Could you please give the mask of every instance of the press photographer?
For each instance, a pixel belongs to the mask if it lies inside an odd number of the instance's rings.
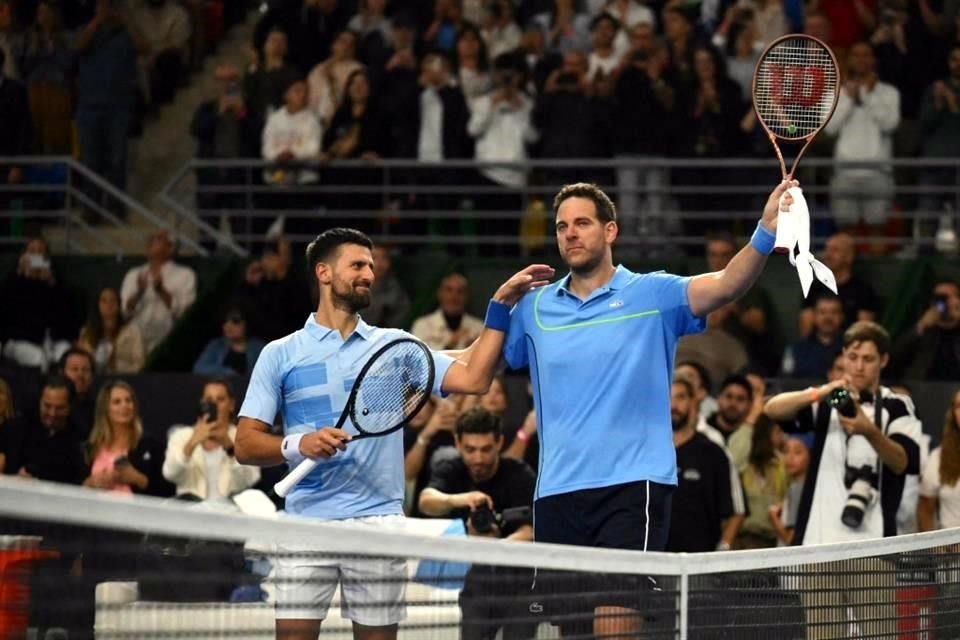
[[[419,496],[419,509],[428,516],[464,518],[468,534],[521,542],[531,541],[533,536],[531,508],[536,478],[534,473],[525,462],[501,456],[503,441],[500,418],[481,407],[475,407],[460,415],[456,423],[455,439],[459,457],[443,461],[434,468],[428,485]],[[462,615],[462,640],[491,640],[502,626],[504,640],[534,637],[537,623],[517,622],[527,611],[518,596],[531,589],[532,570],[480,565],[472,565],[459,598]]]
[[[764,405],[764,413],[782,424],[786,430],[814,433],[814,442],[797,515],[793,544],[803,545],[864,540],[897,535],[896,515],[903,495],[906,474],[919,474],[921,426],[910,400],[880,385],[880,374],[889,362],[890,337],[879,324],[860,320],[844,332],[842,353],[844,377],[820,386],[774,396]],[[809,639],[846,637],[853,623],[860,629],[857,637],[881,637],[889,634],[897,613],[894,604],[895,570],[887,557],[869,557],[852,562],[842,561],[820,564],[819,570],[802,577],[800,586]]]
[[[880,374],[889,362],[890,337],[883,328],[873,322],[856,322],[843,335],[844,378],[818,387],[780,394],[768,400],[764,408],[765,414],[797,432],[814,431],[815,438],[795,532],[794,544],[812,544],[871,539],[896,535],[896,515],[902,495],[906,473],[919,474],[919,442],[922,428],[910,400],[880,385]]]

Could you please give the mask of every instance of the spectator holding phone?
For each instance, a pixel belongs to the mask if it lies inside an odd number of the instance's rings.
[[[162,476],[163,449],[161,444],[145,434],[139,412],[139,406],[135,392],[129,384],[120,380],[113,380],[104,385],[98,394],[93,428],[88,441],[87,459],[89,466],[89,475],[83,482],[83,486],[120,493],[135,493],[166,497],[173,495],[173,488]]]
[[[76,334],[76,325],[70,316],[66,291],[57,279],[50,260],[49,247],[44,239],[38,236],[28,240],[19,258],[15,272],[8,277],[0,290],[0,300],[8,311],[0,316],[0,338],[3,342],[3,356],[21,366],[39,368],[44,371],[57,360],[70,346],[69,342]]]
[[[934,285],[930,304],[913,327],[900,337],[893,351],[893,361],[900,377],[907,379],[938,380],[960,380],[960,284],[948,279],[941,279]]]
[[[213,378],[205,384],[196,421],[193,426],[185,426],[172,429],[169,435],[163,469],[163,475],[168,481],[176,484],[176,496],[200,500],[226,499],[251,487],[260,479],[259,467],[242,465],[234,458],[234,441],[237,427],[233,422],[235,407],[235,398],[229,382],[222,378]]]

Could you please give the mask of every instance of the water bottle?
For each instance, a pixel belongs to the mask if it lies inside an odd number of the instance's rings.
[[[958,248],[958,241],[954,225],[954,213],[950,202],[944,204],[944,212],[939,219],[939,225],[935,235],[935,248],[940,254],[950,256],[956,256]]]

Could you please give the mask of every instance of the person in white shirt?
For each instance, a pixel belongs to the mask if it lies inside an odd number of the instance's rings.
[[[174,427],[170,432],[162,471],[164,478],[176,485],[177,497],[187,495],[204,500],[226,500],[256,484],[260,477],[259,467],[239,464],[234,456],[234,443],[237,427],[232,421],[235,408],[235,399],[231,388],[226,380],[215,378],[205,384],[200,405],[200,414],[193,426]]]
[[[494,87],[492,91],[476,99],[468,125],[468,132],[476,141],[475,158],[480,161],[522,162],[527,159],[526,145],[535,142],[539,136],[531,121],[533,102],[521,89],[523,79],[510,54],[504,54],[494,61]],[[495,185],[519,189],[526,185],[526,176],[524,170],[511,167],[487,167],[480,170],[481,174]]]
[[[483,327],[483,322],[478,318],[466,312],[467,303],[469,299],[469,291],[467,279],[460,273],[451,273],[443,278],[437,292],[439,306],[434,312],[417,318],[412,325],[411,333],[433,349],[458,349],[467,347],[478,337]]]
[[[522,36],[522,32],[515,20],[513,2],[509,0],[494,0],[488,7],[489,18],[483,29],[482,34],[487,46],[490,59],[496,59],[499,55],[513,51],[519,47]]]
[[[592,49],[589,54],[588,78],[595,83],[609,79],[622,62],[623,55],[629,47],[628,42],[624,43],[626,47],[622,49],[618,49],[616,40],[621,26],[614,17],[607,13],[602,13],[593,19],[591,26]]]
[[[121,288],[121,298],[124,315],[138,326],[143,339],[144,349],[147,354],[163,340],[196,297],[196,276],[191,268],[177,264],[172,260],[174,245],[166,230],[149,235],[146,252],[147,264],[130,269],[125,276]]]
[[[308,108],[308,93],[307,84],[302,80],[294,80],[286,90],[284,96],[284,107],[273,112],[268,119],[262,135],[262,158],[282,166],[265,172],[264,178],[268,183],[278,185],[298,183],[303,184],[311,183],[317,181],[317,173],[306,169],[289,170],[282,165],[295,161],[307,161],[317,158],[321,149],[322,132],[320,123],[314,111]]]
[[[917,509],[917,527],[919,531],[930,531],[940,528],[960,527],[960,466],[960,390],[956,390],[952,395],[950,404],[947,409],[943,427],[941,444],[930,455],[922,470],[920,493]]]
[[[900,121],[900,93],[896,87],[878,80],[873,49],[868,42],[859,42],[851,47],[847,60],[848,69],[834,115],[823,130],[836,138],[834,158],[841,161],[883,161],[892,159],[893,135]],[[840,227],[852,227],[862,218],[868,227],[867,234],[875,236],[884,235],[883,227],[889,214],[894,187],[892,168],[889,164],[876,167],[837,168],[831,183],[831,208],[834,219]]]

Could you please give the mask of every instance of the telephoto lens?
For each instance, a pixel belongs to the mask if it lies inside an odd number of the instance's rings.
[[[843,417],[853,418],[856,414],[856,406],[853,398],[850,392],[844,388],[836,388],[831,393],[828,401],[831,407],[835,408]]]

